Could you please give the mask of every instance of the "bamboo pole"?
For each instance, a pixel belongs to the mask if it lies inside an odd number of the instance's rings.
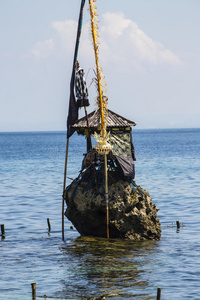
[[[100,104],[101,120],[102,134],[104,138],[106,135],[106,126],[105,121],[103,107],[102,94],[101,83],[100,85],[101,78],[99,65],[98,52],[98,48],[96,36],[95,32],[94,15],[91,0],[89,0],[89,4],[91,19],[91,26],[92,30],[93,42],[95,55],[96,71],[97,73],[98,89]]]
[[[75,47],[73,64],[72,73],[70,84],[70,93],[74,93],[73,92],[74,88],[75,68],[75,64],[77,59],[79,44],[81,32],[83,17],[83,9],[85,4],[85,0],[82,0],[80,10],[78,23],[77,34]],[[64,242],[64,203],[65,201],[64,196],[64,192],[66,187],[66,183],[67,165],[68,155],[69,141],[69,137],[73,134],[68,132],[67,133],[67,137],[66,152],[65,159],[64,178],[63,188],[62,207],[62,239]],[[68,131],[70,127],[68,121],[67,122],[67,125]],[[68,117],[69,119],[70,110],[70,109],[69,110]],[[70,101],[69,103],[69,108],[70,108]],[[71,98],[71,94],[70,95],[70,100]],[[77,116],[78,118],[78,114],[77,112]]]
[[[107,169],[107,156],[105,152],[104,156],[105,168],[105,192],[106,208],[106,217],[107,233],[107,237],[109,240],[109,208],[108,193],[108,178],[107,174],[108,176]]]
[[[66,178],[67,170],[68,154],[69,142],[69,138],[67,138],[66,149],[65,160],[64,175],[63,190],[62,205],[62,239],[64,242],[64,205],[65,203],[64,194],[66,186]]]
[[[93,41],[94,50],[95,56],[96,70],[97,76],[98,90],[99,98],[99,102],[101,117],[101,138],[106,141],[106,125],[104,113],[103,94],[101,84],[101,76],[99,64],[98,51],[99,50],[97,41],[95,25],[95,21],[93,8],[91,0],[89,0],[89,4],[91,20],[91,24]],[[104,153],[104,158],[105,178],[105,192],[106,212],[107,238],[109,238],[109,216],[108,197],[108,189],[107,162],[107,155],[108,154]]]

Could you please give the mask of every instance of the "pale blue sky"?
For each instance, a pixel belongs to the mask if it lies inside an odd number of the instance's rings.
[[[100,61],[107,84],[108,108],[136,122],[138,128],[165,128],[200,127],[200,41],[199,37],[200,25],[200,0],[195,0],[96,0],[99,17],[100,47]],[[65,130],[68,110],[69,88],[76,31],[76,25],[79,13],[80,0],[0,0],[0,131],[10,131]],[[84,12],[83,32],[80,45],[79,60],[85,71],[88,85],[92,81],[93,74],[91,70],[94,66],[94,57],[89,23],[88,0]],[[95,90],[92,85],[89,89],[91,107],[88,112],[94,110]]]

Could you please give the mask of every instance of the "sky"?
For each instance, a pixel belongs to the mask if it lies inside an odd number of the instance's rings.
[[[99,58],[107,86],[108,108],[121,115],[137,123],[137,129],[166,128],[187,128],[200,127],[200,20],[199,16],[200,6],[200,0],[96,0],[99,23]],[[0,131],[41,131],[66,130],[66,122],[68,113],[69,89],[80,4],[82,0],[0,0]],[[87,112],[93,111],[96,107],[95,101],[96,91],[93,83],[95,64],[90,25],[90,18],[87,0],[84,10],[83,28],[80,43],[78,58],[80,64],[84,69],[89,93],[90,105]],[[80,117],[85,113],[80,109]]]

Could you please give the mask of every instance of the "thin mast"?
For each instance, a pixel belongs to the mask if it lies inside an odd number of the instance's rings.
[[[71,127],[71,126],[78,118],[78,111],[77,104],[75,100],[74,91],[75,70],[75,64],[77,59],[78,53],[79,44],[82,26],[83,14],[83,9],[85,4],[85,0],[82,0],[80,9],[78,25],[77,32],[76,42],[75,47],[73,64],[70,85],[70,95],[69,108],[67,122],[67,135],[66,152],[65,157],[64,178],[63,187],[62,208],[62,239],[64,242],[64,202],[65,202],[64,198],[64,194],[66,186],[67,165],[68,159],[69,137],[74,133]]]

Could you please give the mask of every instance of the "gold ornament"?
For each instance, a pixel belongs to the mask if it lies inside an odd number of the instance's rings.
[[[92,136],[94,136],[98,143],[94,146],[94,148],[97,152],[99,155],[103,155],[106,154],[106,155],[112,150],[112,146],[110,145],[108,141],[109,137],[109,134],[107,134],[106,138],[101,136],[96,133]]]

